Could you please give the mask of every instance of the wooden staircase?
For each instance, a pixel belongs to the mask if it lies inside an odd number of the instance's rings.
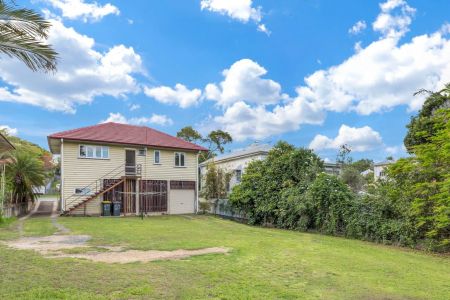
[[[113,169],[104,175],[79,190],[85,191],[87,193],[73,194],[68,197],[63,199],[62,214],[69,214],[81,206],[82,206],[96,198],[110,191],[116,187],[127,182],[128,180],[132,180],[140,177],[141,173],[141,165],[137,164],[132,166],[123,164]]]
[[[71,212],[90,201],[96,198],[113,189],[121,184],[125,182],[126,178],[124,175],[120,180],[112,184],[107,185],[103,187],[103,188],[91,195],[90,195],[85,199],[69,207],[66,213],[70,213]]]

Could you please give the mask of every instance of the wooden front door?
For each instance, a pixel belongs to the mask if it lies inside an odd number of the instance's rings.
[[[134,150],[130,150],[126,149],[125,152],[125,174],[128,175],[135,175],[136,173],[136,151]]]

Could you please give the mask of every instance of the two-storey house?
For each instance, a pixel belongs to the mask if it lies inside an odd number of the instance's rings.
[[[198,205],[198,153],[207,149],[145,126],[135,126],[116,123],[105,123],[92,126],[56,133],[48,136],[49,148],[53,154],[59,154],[61,158],[61,212],[65,214],[78,215],[101,215],[101,201],[116,201],[121,203],[121,213],[126,214],[179,214],[196,213]]]

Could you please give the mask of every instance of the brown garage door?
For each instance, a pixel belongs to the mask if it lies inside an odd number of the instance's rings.
[[[145,213],[156,212],[167,212],[167,181],[161,180],[140,180],[140,203],[139,207],[141,212]]]

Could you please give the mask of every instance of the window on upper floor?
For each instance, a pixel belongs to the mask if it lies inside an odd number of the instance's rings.
[[[154,150],[154,164],[160,164],[160,150]]]
[[[237,183],[241,182],[242,172],[242,170],[235,170],[236,182],[239,182]]]
[[[175,152],[175,166],[178,167],[184,167],[185,165],[185,153],[179,152]]]
[[[146,156],[146,149],[144,148],[140,148],[142,149],[138,149],[138,156]]]
[[[79,157],[82,158],[105,159],[109,159],[109,147],[105,146],[84,145],[80,145],[79,148]]]

